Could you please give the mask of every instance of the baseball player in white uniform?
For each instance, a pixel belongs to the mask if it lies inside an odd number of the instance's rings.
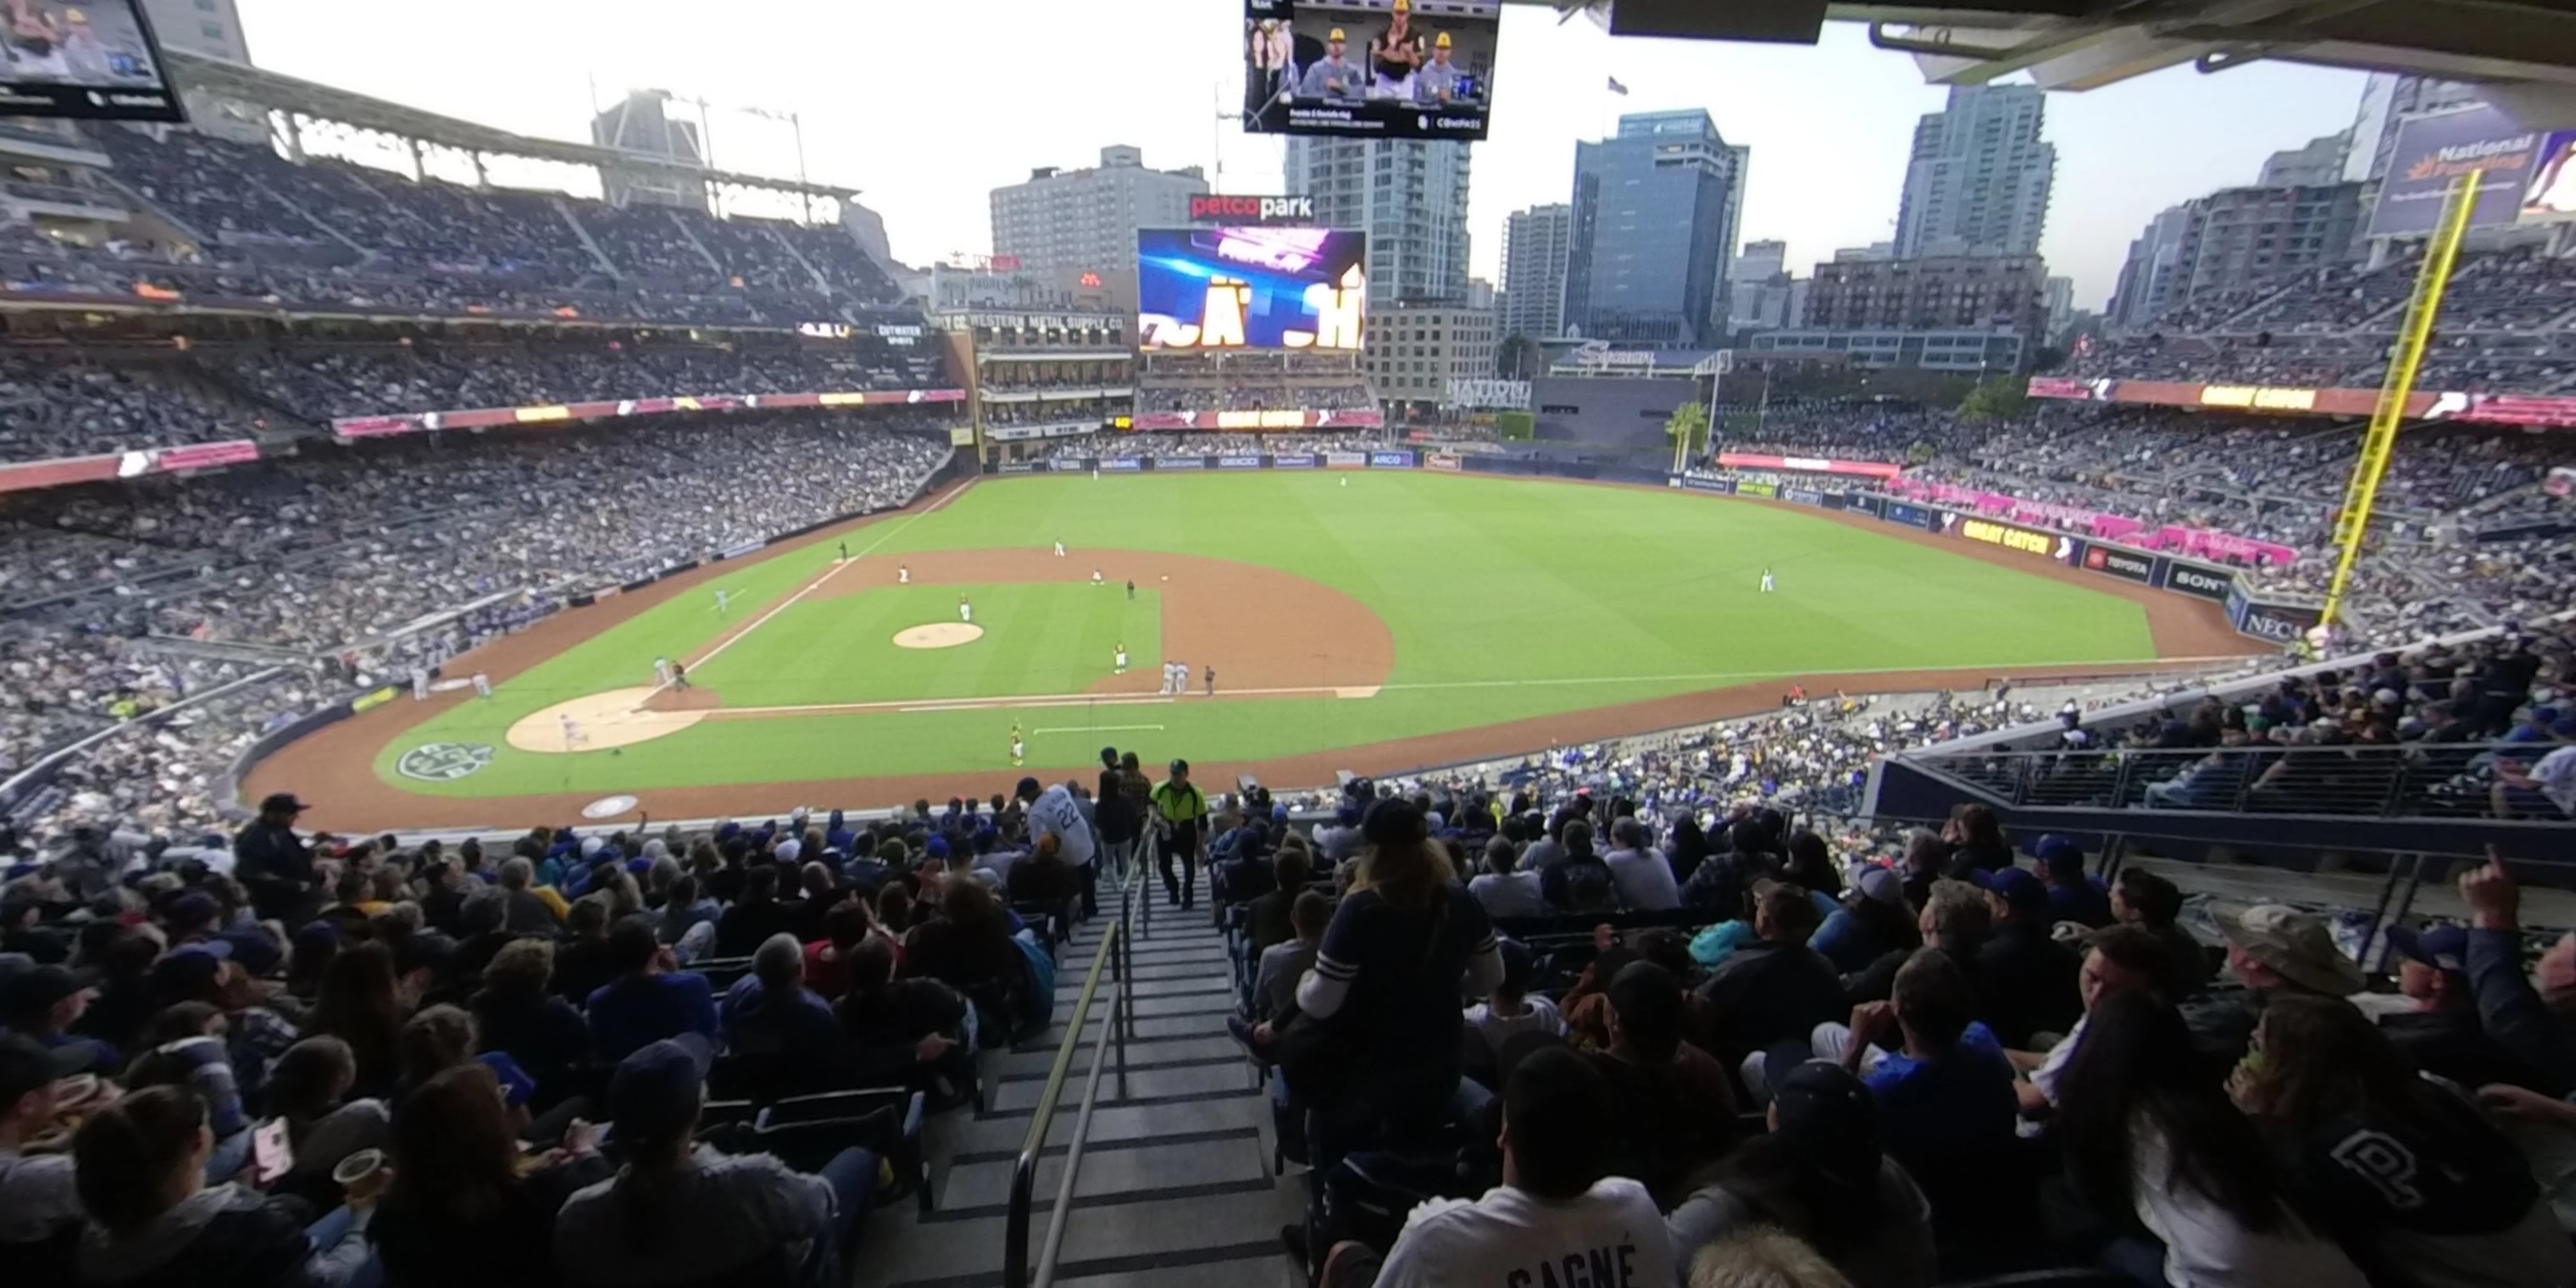
[[[493,698],[493,689],[487,674],[478,671],[471,679],[478,698],[488,701]]]
[[[1773,593],[1775,589],[1774,577],[1772,571],[1766,567],[1763,571],[1760,578],[1760,593]]]
[[[898,576],[898,584],[909,584],[909,574],[908,565],[899,565]]]
[[[1066,557],[1066,548],[1064,544],[1061,540],[1056,540],[1053,546],[1055,556],[1059,558]]]
[[[416,668],[412,673],[411,680],[412,695],[416,701],[425,701],[430,694],[430,679],[428,670]]]
[[[971,604],[966,597],[961,596],[959,603],[961,622],[971,624],[972,620],[972,611]]]
[[[729,613],[730,596],[727,590],[719,589],[715,591],[716,610],[721,616]]]
[[[1123,675],[1128,666],[1128,654],[1122,642],[1116,646],[1114,657],[1114,673]]]
[[[672,680],[672,673],[669,661],[665,658],[657,657],[653,664],[653,671],[657,685],[669,686]]]

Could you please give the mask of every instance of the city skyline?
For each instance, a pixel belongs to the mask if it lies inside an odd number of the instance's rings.
[[[534,136],[584,140],[592,111],[631,88],[660,87],[729,107],[801,112],[806,173],[856,192],[884,217],[895,255],[912,265],[989,249],[988,193],[1046,165],[1080,165],[1110,143],[1142,147],[1156,167],[1209,166],[1212,188],[1247,193],[1282,190],[1284,143],[1216,122],[1218,103],[1241,98],[1234,63],[1240,13],[1227,7],[1148,0],[1119,38],[1134,64],[1162,71],[1154,84],[1030,94],[949,95],[933,75],[835,76],[831,49],[932,46],[954,35],[937,11],[840,7],[779,0],[761,18],[784,55],[731,60],[671,34],[703,16],[675,0],[570,0],[536,8],[482,0],[370,11],[362,24],[321,0],[239,0],[249,51],[263,68]],[[1569,199],[1576,142],[1611,135],[1619,114],[1705,108],[1729,142],[1749,147],[1760,165],[1745,195],[1739,240],[1786,239],[1789,268],[1803,276],[1838,248],[1892,239],[1915,121],[1944,103],[1908,58],[1870,48],[1862,28],[1833,23],[1817,48],[1618,38],[1531,7],[1506,12],[1491,139],[1474,147],[1475,182],[1467,215],[1473,276],[1499,281],[1504,222],[1510,211]],[[2359,72],[2259,63],[2210,77],[2180,67],[2088,93],[2049,96],[2047,140],[2059,150],[2055,198],[2041,250],[2053,273],[2074,279],[2078,307],[2101,308],[2134,236],[2159,210],[2255,176],[2266,156],[2352,124],[2365,77]],[[1098,16],[1017,0],[995,0],[978,78],[997,85],[1041,85],[1066,53],[1100,39]],[[747,117],[718,120],[707,144],[725,167],[792,177],[799,162],[786,126]]]

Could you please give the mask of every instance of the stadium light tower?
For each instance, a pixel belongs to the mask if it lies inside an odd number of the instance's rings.
[[[2457,254],[2476,202],[2483,170],[2473,170],[2451,182],[2439,222],[2427,249],[2399,332],[2397,346],[2335,520],[2336,562],[2320,617],[2321,629],[2337,624],[2350,575],[2362,551],[2377,490],[2380,486]]]

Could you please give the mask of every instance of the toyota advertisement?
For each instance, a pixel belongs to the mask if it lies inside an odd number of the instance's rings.
[[[1305,349],[1356,350],[1361,347],[1366,295],[1365,234],[1308,227],[1226,227],[1138,230],[1139,337],[1146,350]]]

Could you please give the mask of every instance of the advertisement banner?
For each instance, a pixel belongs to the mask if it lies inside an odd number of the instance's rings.
[[[2109,545],[2090,544],[2084,552],[2081,564],[2086,569],[2141,584],[2153,585],[2156,560],[2151,556]]]
[[[2471,228],[2503,226],[2517,221],[2541,160],[2544,132],[2527,128],[2489,104],[2409,118],[2400,123],[2394,148],[2369,224],[2367,237],[2420,236],[2434,231],[2451,182],[2474,171],[2482,172],[2470,220]]]
[[[1846,508],[1852,511],[1870,515],[1874,517],[1879,515],[1881,511],[1882,498],[1872,493],[1852,493],[1846,499]]]
[[[1210,194],[1194,194],[1189,197],[1189,219],[1194,223],[1233,225],[1281,224],[1312,224],[1316,218],[1311,196]]]
[[[257,460],[260,456],[257,444],[250,440],[233,440],[155,449],[148,454],[154,467],[163,473],[245,463]],[[143,453],[127,453],[129,460]],[[129,475],[141,470],[120,470]]]
[[[1328,452],[1323,455],[1323,463],[1328,468],[1364,468],[1368,463],[1368,456],[1364,453],[1342,452]]]
[[[1779,492],[1780,499],[1800,504],[1822,507],[1825,503],[1824,494],[1815,490],[1800,488],[1782,488]]]
[[[1156,472],[1205,470],[1207,458],[1194,456],[1179,456],[1175,457],[1158,458],[1153,464]]]
[[[1972,541],[2038,557],[2073,563],[2077,554],[2075,537],[1948,511],[1942,511],[1943,527],[1953,535]]]
[[[2107,396],[2107,392],[2097,387],[2112,383],[2108,381],[2088,381],[2059,377],[2033,377],[2027,382],[2027,397],[2083,401]]]
[[[1929,531],[1939,531],[1942,516],[1932,510],[1888,499],[1883,505],[1882,518],[1890,522],[1916,527]]]
[[[1740,480],[1735,482],[1733,489],[1734,494],[1740,496],[1768,499],[1776,498],[1778,490],[1774,483],[1756,481]]]
[[[1260,469],[1263,465],[1263,457],[1256,455],[1231,455],[1216,458],[1218,470]]]
[[[1416,462],[1414,453],[1407,451],[1383,451],[1370,453],[1368,457],[1369,466],[1381,468],[1413,468]]]
[[[1026,474],[1032,472],[1038,468],[1040,463],[1024,461],[1001,462],[998,467],[998,472],[1004,474]]]
[[[1137,229],[1138,332],[1143,350],[1358,350],[1361,345],[1366,288],[1364,232],[1308,227]]]
[[[1270,458],[1272,468],[1281,469],[1311,469],[1317,467],[1317,458],[1311,454],[1292,454],[1290,455],[1275,455]]]
[[[1786,472],[1831,474],[1892,480],[1902,472],[1902,466],[1872,462],[1852,462],[1810,457],[1795,457],[1752,453],[1720,452],[1717,458],[1718,465],[1729,468],[1777,470]]]
[[[2241,588],[2232,588],[2226,602],[2226,610],[2231,624],[2242,634],[2277,645],[2294,644],[2321,619],[2321,609],[2311,606],[2258,602],[2247,597]]]
[[[720,551],[716,557],[721,560],[741,558],[765,548],[766,541],[749,541]]]
[[[2444,395],[2433,412],[2437,418],[2473,423],[2513,424],[2554,428],[2576,427],[2576,398],[2561,396],[2522,396],[2503,394],[2472,394],[2468,395]]]
[[[1429,469],[1445,472],[1459,472],[1462,468],[1461,457],[1450,453],[1432,453],[1425,457],[1424,463]]]
[[[1737,488],[1737,483],[1733,480],[1694,474],[1678,476],[1673,476],[1667,481],[1673,486],[1723,495],[1733,495]]]
[[[1136,458],[1102,458],[1095,462],[1096,469],[1104,473],[1127,472],[1140,472],[1144,469],[1142,461]]]
[[[2168,560],[2164,585],[2168,589],[2214,601],[2225,601],[2235,588],[2234,577],[2222,570],[2180,560]]]
[[[1094,468],[1094,463],[1091,459],[1077,458],[1060,458],[1045,463],[1046,467],[1055,472],[1079,472]]]

